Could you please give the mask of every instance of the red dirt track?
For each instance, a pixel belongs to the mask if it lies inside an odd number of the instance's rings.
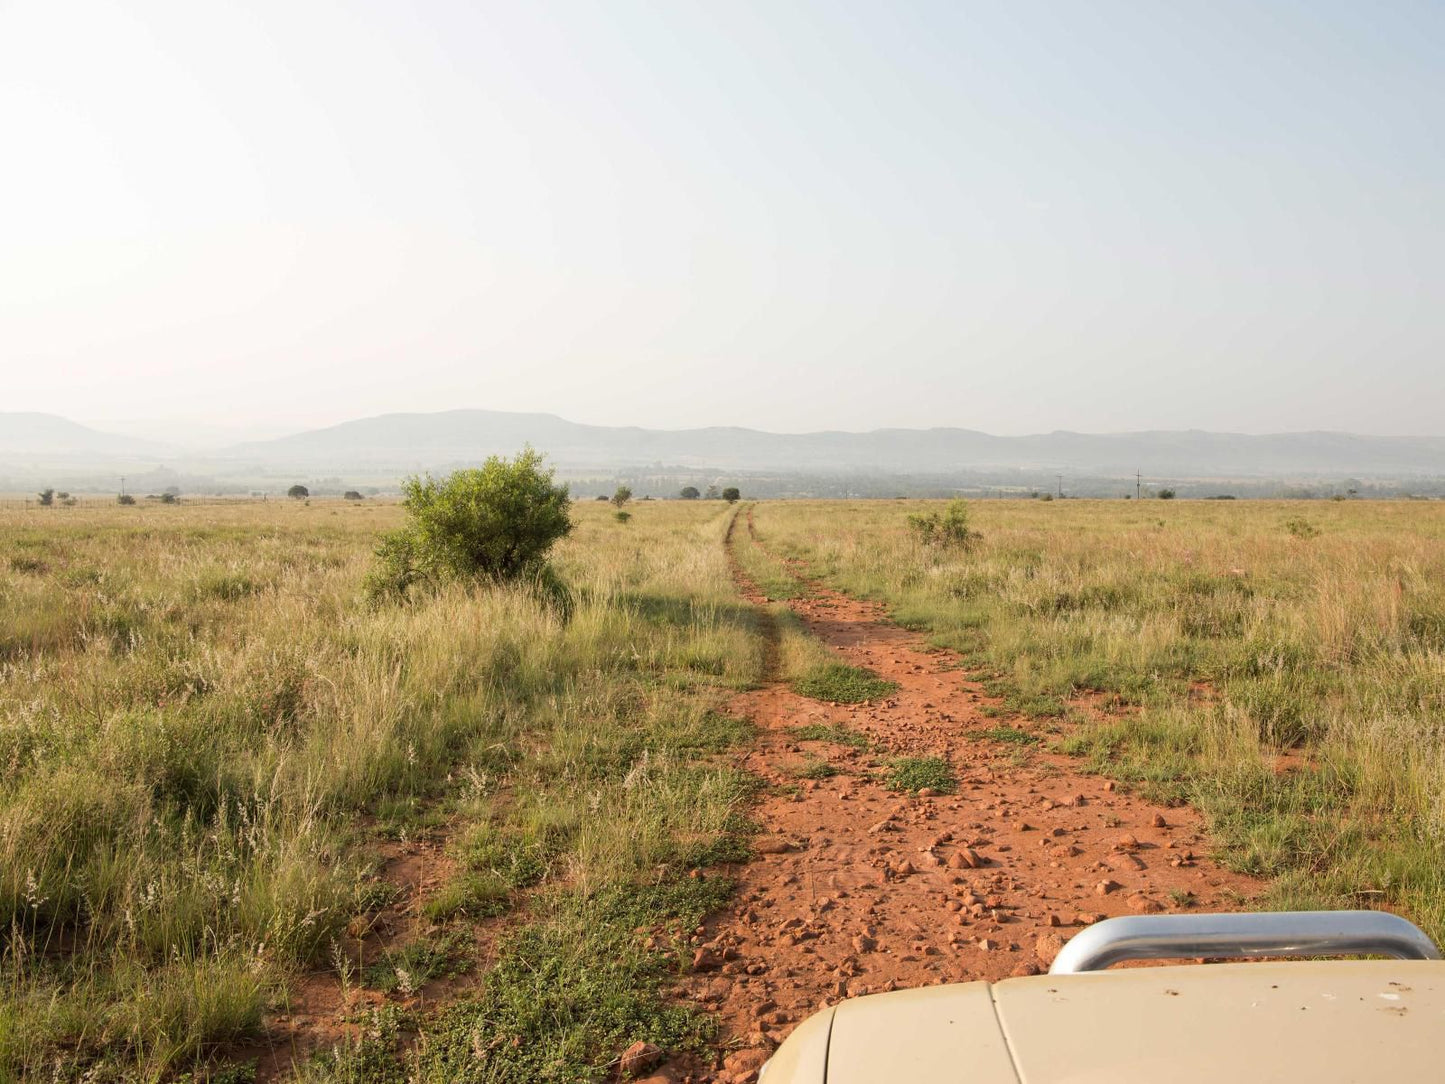
[[[811,583],[812,597],[791,603],[812,631],[849,664],[867,667],[900,686],[888,699],[864,705],[835,705],[804,698],[779,681],[738,697],[731,709],[754,720],[760,735],[742,765],[768,783],[794,791],[772,791],[753,811],[764,832],[755,839],[756,859],[732,871],[740,886],[731,906],[707,922],[692,972],[678,993],[721,1016],[722,1067],[664,1069],[654,1080],[706,1080],[738,1084],[755,1079],[756,1068],[798,1022],[843,997],[916,986],[1046,972],[1058,948],[1083,926],[1106,916],[1184,909],[1231,910],[1261,887],[1204,859],[1201,819],[1193,810],[1157,807],[1047,751],[1020,758],[1015,747],[978,737],[976,733],[1009,722],[980,713],[991,701],[950,655],[889,621],[882,609]],[[954,795],[910,796],[886,790],[884,760],[902,755],[946,757],[960,783]],[[790,729],[815,723],[837,724],[867,735],[876,750],[862,751],[829,742],[799,742]],[[799,779],[795,771],[811,756],[829,761],[841,774],[821,780]],[[740,589],[756,604],[766,602],[738,570]]]

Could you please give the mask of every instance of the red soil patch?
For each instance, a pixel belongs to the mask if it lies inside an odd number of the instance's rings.
[[[1182,909],[1231,910],[1261,886],[1204,860],[1201,818],[1193,810],[1157,807],[1077,768],[1070,759],[1038,751],[1021,759],[1016,748],[977,736],[1001,722],[980,714],[992,702],[957,666],[957,658],[890,622],[880,608],[813,585],[814,597],[791,603],[811,629],[848,663],[869,668],[900,686],[888,699],[864,705],[834,705],[803,698],[778,682],[738,698],[733,709],[752,718],[762,733],[743,763],[760,778],[793,791],[768,795],[754,811],[765,832],[756,841],[759,857],[734,871],[740,885],[732,906],[707,921],[695,965],[678,993],[720,1016],[723,1029],[717,1067],[681,1065],[660,1072],[655,1080],[751,1081],[761,1061],[802,1019],[844,997],[901,988],[1039,973],[1077,929],[1107,916]],[[886,790],[886,759],[898,755],[945,757],[960,783],[954,796],[908,796]],[[811,724],[838,725],[866,735],[881,753],[825,742],[800,742],[790,729]],[[798,779],[797,768],[823,758],[841,774],[821,780]],[[739,572],[740,586],[755,602],[761,599]]]

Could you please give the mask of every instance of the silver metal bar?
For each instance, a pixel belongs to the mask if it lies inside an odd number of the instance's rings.
[[[1105,920],[1082,931],[1062,948],[1050,969],[1050,974],[1068,974],[1105,969],[1115,963],[1135,959],[1176,959],[1194,957],[1294,957],[1372,955],[1402,959],[1441,960],[1440,950],[1419,928],[1401,917],[1380,911],[1319,911],[1127,916]]]

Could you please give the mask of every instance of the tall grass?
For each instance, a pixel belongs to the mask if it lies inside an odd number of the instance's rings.
[[[1276,879],[1274,903],[1296,906],[1382,905],[1405,911],[1439,939],[1445,928],[1445,505],[1414,502],[988,502],[970,509],[983,539],[967,553],[922,547],[909,535],[906,516],[923,502],[760,504],[753,518],[764,544],[777,554],[805,559],[814,571],[850,591],[886,602],[899,620],[960,651],[1016,714],[1069,718],[1067,749],[1164,800],[1189,800],[1207,812],[1226,862]],[[1086,703],[1112,710],[1112,719],[1081,710]]]
[[[578,531],[558,551],[558,567],[578,599],[570,621],[524,589],[452,590],[405,605],[374,607],[361,594],[376,535],[400,518],[395,506],[272,506],[70,509],[63,519],[37,508],[0,517],[0,1076],[117,1074],[157,1080],[250,1034],[299,970],[320,965],[350,919],[370,907],[377,885],[364,825],[381,807],[441,801],[462,823],[507,833],[513,842],[546,840],[544,873],[589,893],[691,858],[726,834],[743,789],[729,771],[694,756],[725,691],[757,680],[762,653],[751,613],[734,595],[720,542],[726,519],[717,507],[670,504],[645,508],[625,528],[584,505]],[[490,800],[503,788],[537,797],[500,806]]]

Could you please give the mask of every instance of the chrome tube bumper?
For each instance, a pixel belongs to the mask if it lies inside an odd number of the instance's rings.
[[[1125,960],[1148,959],[1339,956],[1344,955],[1378,955],[1400,959],[1441,960],[1440,950],[1417,926],[1393,914],[1374,911],[1319,911],[1130,916],[1105,920],[1084,930],[1066,944],[1050,967],[1050,974],[1070,974],[1104,969]]]

